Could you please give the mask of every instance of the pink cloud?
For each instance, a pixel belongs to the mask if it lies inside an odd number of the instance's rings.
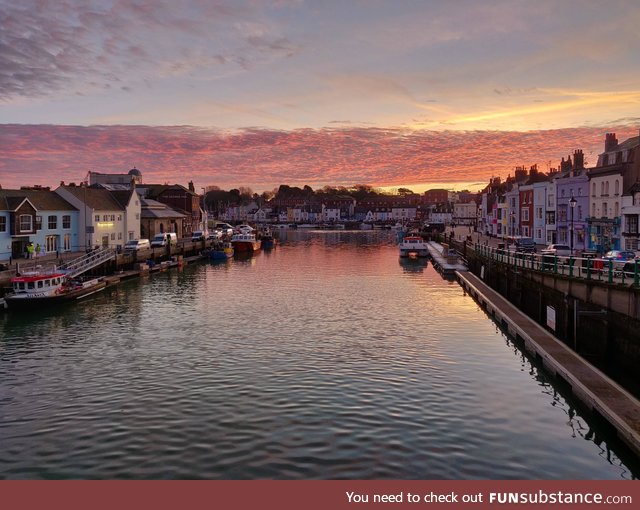
[[[6,188],[37,184],[55,186],[62,180],[67,182],[83,180],[88,171],[124,173],[135,165],[143,174],[143,182],[176,182],[184,184],[192,179],[198,186],[215,185],[228,189],[239,186],[250,186],[255,190],[272,189],[280,184],[320,186],[367,183],[376,186],[400,186],[410,183],[447,182],[484,182],[494,175],[506,176],[515,166],[537,164],[543,172],[578,148],[583,149],[588,166],[596,163],[598,153],[602,151],[605,132],[616,131],[619,141],[637,135],[638,131],[627,126],[602,128],[596,127],[525,132],[461,131],[410,131],[399,129],[362,128],[350,127],[284,131],[254,128],[230,133],[214,129],[186,126],[155,127],[147,126],[104,126],[0,125],[0,184]]]

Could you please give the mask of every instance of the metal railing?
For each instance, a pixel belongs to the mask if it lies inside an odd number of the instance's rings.
[[[628,261],[620,261],[606,260],[589,257],[562,256],[520,252],[496,248],[487,245],[475,244],[474,249],[479,256],[524,269],[544,272],[579,279],[600,281],[610,283],[627,284],[640,287],[640,260]]]
[[[90,252],[84,255],[59,266],[59,269],[65,271],[70,278],[74,277],[94,268],[115,257],[115,250],[105,247]]]

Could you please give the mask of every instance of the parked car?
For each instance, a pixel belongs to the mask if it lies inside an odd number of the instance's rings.
[[[605,253],[602,258],[604,260],[625,261],[632,260],[636,258],[635,252],[630,250],[612,250]]]
[[[129,252],[133,251],[137,251],[143,249],[148,249],[151,247],[149,239],[139,239],[137,240],[130,240],[125,243],[124,250]]]
[[[202,241],[206,239],[208,235],[208,231],[198,230],[197,230],[192,233],[191,241]]]
[[[508,246],[508,250],[522,253],[536,253],[536,245],[533,239],[529,237],[515,236],[511,236],[504,239]]]
[[[213,225],[214,230],[219,230],[221,231],[223,235],[233,235],[234,229],[230,224],[223,222],[217,222]]]
[[[567,257],[571,256],[571,250],[570,246],[562,244],[550,244],[544,249],[540,251],[542,255]]]
[[[240,224],[242,225],[239,225],[235,228],[236,232],[244,234],[250,234],[252,233],[256,230],[249,225],[245,224]]]
[[[209,232],[209,235],[207,236],[207,240],[218,240],[222,238],[223,234],[222,230],[217,229]]]

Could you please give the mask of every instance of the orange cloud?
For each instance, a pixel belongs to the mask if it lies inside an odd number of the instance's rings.
[[[401,186],[411,183],[452,183],[485,182],[493,175],[506,176],[516,166],[537,163],[543,172],[578,148],[583,149],[588,165],[594,165],[603,146],[605,132],[614,131],[620,140],[637,135],[637,130],[626,125],[614,127],[595,127],[523,132],[471,131],[436,131],[348,127],[283,131],[257,128],[231,132],[188,126],[153,127],[149,126],[102,126],[0,125],[0,184],[5,188],[37,184],[55,186],[62,180],[67,182],[83,180],[89,171],[122,173],[135,166],[143,172],[143,182],[195,182],[197,186],[217,185],[223,188],[250,186],[256,191],[273,188],[281,184],[312,186],[366,184],[377,186]]]

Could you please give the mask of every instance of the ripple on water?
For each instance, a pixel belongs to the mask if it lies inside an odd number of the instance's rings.
[[[275,251],[219,266],[205,263],[127,283],[69,309],[42,313],[35,322],[8,315],[0,323],[0,376],[4,390],[0,400],[0,478],[362,478],[436,479],[451,478],[630,478],[629,469],[604,442],[595,443],[589,425],[505,337],[458,285],[443,281],[429,264],[409,265],[398,262],[397,249],[385,233],[291,233]]]

